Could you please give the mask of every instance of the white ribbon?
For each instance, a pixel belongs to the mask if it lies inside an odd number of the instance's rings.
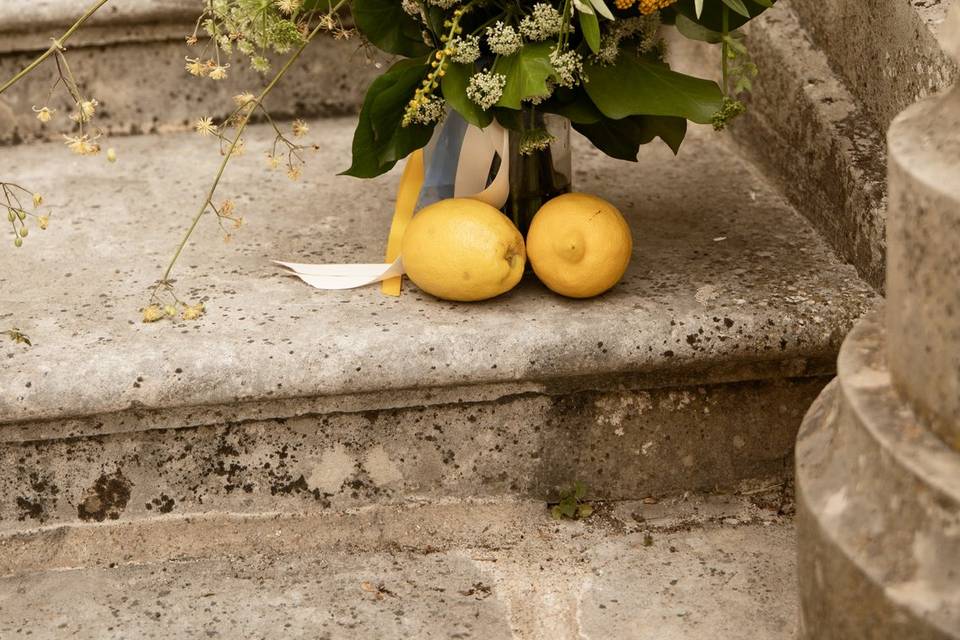
[[[478,199],[498,209],[506,203],[509,193],[509,135],[507,130],[494,122],[483,130],[471,125],[467,128],[460,151],[454,184],[454,197]],[[319,289],[338,290],[355,288],[370,285],[404,274],[402,256],[392,263],[358,264],[309,264],[277,261],[273,262],[285,268],[311,286]],[[500,156],[500,166],[492,182],[486,185],[495,155]]]

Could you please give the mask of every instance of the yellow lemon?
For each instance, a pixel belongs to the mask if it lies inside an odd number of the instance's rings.
[[[632,254],[632,239],[629,225],[616,207],[601,198],[583,193],[569,193],[550,200],[534,215],[527,237],[527,252],[536,275],[551,290],[562,295],[575,298],[585,298],[599,295],[614,286],[625,273]]]
[[[477,200],[458,198],[444,200],[429,206],[417,213],[407,227],[403,238],[401,252],[406,273],[419,288],[439,298],[457,301],[476,301],[494,297],[512,289],[522,278],[526,259],[523,237],[510,220],[496,208]]]

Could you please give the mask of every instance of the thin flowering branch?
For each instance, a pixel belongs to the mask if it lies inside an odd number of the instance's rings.
[[[7,220],[11,227],[14,238],[14,244],[17,248],[21,247],[29,232],[27,221],[28,217],[36,218],[39,227],[43,230],[47,228],[50,216],[38,214],[39,209],[43,203],[43,197],[38,193],[33,193],[29,190],[17,184],[5,182],[0,182],[0,209],[6,209]],[[32,204],[32,210],[27,210],[22,203],[21,198]]]
[[[203,304],[190,306],[180,301],[173,293],[173,282],[170,277],[179,258],[189,242],[201,219],[208,212],[213,211],[221,222],[224,217],[223,210],[226,206],[232,220],[233,204],[227,200],[228,205],[216,206],[214,202],[215,195],[229,162],[243,147],[243,135],[256,109],[262,109],[263,100],[269,95],[319,33],[332,29],[335,23],[332,17],[348,0],[340,0],[330,8],[329,13],[304,37],[302,42],[263,90],[251,99],[238,100],[238,107],[224,122],[224,126],[231,124],[235,127],[234,133],[209,189],[204,197],[198,210],[192,219],[161,278],[152,289],[150,303],[143,311],[143,321],[151,322],[175,315],[176,309],[172,305],[163,303],[162,295],[167,294],[185,309],[182,315],[185,319],[192,319],[203,313]],[[217,136],[224,140],[219,128],[214,125],[211,119],[203,118],[195,124],[198,133]]]
[[[53,55],[61,52],[65,44],[74,34],[84,24],[103,6],[110,0],[96,0],[86,11],[67,31],[58,38],[54,39],[50,47],[26,67],[1,86],[0,87],[0,94],[3,93],[39,66]]]
[[[84,124],[92,119],[98,105],[97,101],[84,99],[64,56],[64,45],[84,23],[110,0],[97,0],[58,38],[53,38],[51,46],[24,68],[0,86],[1,95],[50,58],[54,58],[58,71],[58,78],[51,90],[51,94],[61,82],[77,106],[77,112],[71,116],[79,128],[79,134],[73,137],[67,137],[67,144],[74,152],[85,155],[99,151],[99,145],[89,139],[89,135],[84,133]],[[0,182],[0,210],[6,209],[7,219],[13,231],[15,247],[21,247],[29,232],[27,221],[28,217],[36,218],[41,229],[46,229],[49,221],[49,216],[36,213],[43,201],[42,196],[14,183]],[[46,124],[53,119],[56,110],[44,107],[32,107],[38,120]],[[20,196],[33,203],[33,211],[28,211],[22,204]]]

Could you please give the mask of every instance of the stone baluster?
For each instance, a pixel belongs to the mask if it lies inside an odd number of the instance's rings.
[[[895,385],[916,412],[955,449],[960,450],[960,84],[939,99],[922,102],[902,114],[891,127],[889,138],[890,213],[888,219],[887,329],[890,337],[888,348],[890,367]],[[960,62],[960,7],[955,6],[941,32],[943,46],[950,55]]]
[[[888,264],[886,309],[863,319],[845,341],[838,362],[838,377],[819,397],[803,422],[797,446],[798,540],[802,638],[822,640],[925,640],[960,639],[960,85],[947,93],[912,106],[895,118],[888,134],[889,155]],[[960,4],[955,4],[941,30],[944,49],[960,62]]]

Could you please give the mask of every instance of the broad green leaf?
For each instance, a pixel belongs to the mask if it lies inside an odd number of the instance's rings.
[[[496,105],[513,109],[520,109],[522,100],[533,97],[546,95],[550,93],[547,82],[554,72],[548,56],[557,43],[548,41],[537,43],[527,43],[516,53],[498,58],[493,67],[494,72],[506,76],[507,80],[503,93]]]
[[[585,83],[585,88],[592,101],[606,117],[616,120],[635,115],[679,116],[703,124],[712,122],[713,115],[722,107],[722,93],[719,86],[714,82],[672,71],[666,65],[638,57],[626,51],[621,53],[615,65],[588,63],[584,68],[589,81]]]
[[[441,86],[443,95],[448,104],[462,116],[469,123],[478,127],[483,128],[490,124],[493,116],[467,97],[466,90],[469,80],[475,69],[473,64],[449,63],[445,68],[446,72],[441,81]]]
[[[426,58],[400,60],[372,83],[366,94],[353,140],[353,161],[351,167],[342,174],[362,178],[372,178],[387,172],[400,160],[428,143],[433,131],[433,126],[418,125],[402,126],[403,116],[408,103],[427,73]]]
[[[410,57],[425,55],[431,50],[423,41],[421,28],[415,20],[402,9],[401,3],[394,0],[353,0],[351,10],[357,29],[374,45],[385,52]]]
[[[591,50],[595,53],[599,52],[601,42],[599,21],[595,14],[589,13],[579,12],[579,21],[584,38]]]
[[[493,107],[492,111],[495,119],[501,126],[512,131],[517,131],[519,132],[524,130],[523,111],[507,108]]]
[[[604,118],[603,114],[596,107],[582,88],[568,89],[560,87],[556,89],[552,98],[539,107],[545,112],[557,114],[565,117],[575,123],[592,124],[598,122]]]
[[[703,3],[702,10],[698,13],[696,0],[679,0],[675,4],[670,6],[665,12],[672,12],[683,15],[712,31],[723,32],[723,15],[724,3],[717,0]],[[769,0],[740,0],[748,12],[749,18],[734,11],[729,12],[728,26],[731,31],[736,29],[756,17],[776,3]]]
[[[601,151],[614,158],[631,161],[636,161],[640,146],[649,143],[659,136],[676,154],[686,134],[687,122],[684,118],[657,116],[631,116],[620,120],[604,119],[592,124],[574,123],[573,128],[586,137]]]
[[[676,18],[675,26],[680,33],[688,39],[701,41],[716,44],[721,42],[723,38],[722,33],[715,32],[699,24],[682,14],[678,14]]]
[[[737,13],[749,19],[751,17],[749,11],[743,1],[744,0],[722,0],[725,5]]]

